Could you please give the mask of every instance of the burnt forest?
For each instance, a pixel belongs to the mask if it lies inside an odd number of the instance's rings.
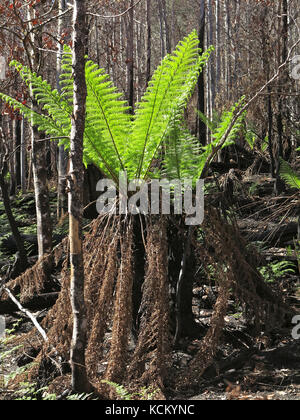
[[[103,406],[103,415],[137,417],[141,415],[200,415],[199,400],[300,400],[300,5],[298,0],[0,0],[0,400],[98,400]]]

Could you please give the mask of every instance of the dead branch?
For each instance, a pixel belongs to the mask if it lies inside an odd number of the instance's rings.
[[[6,292],[9,297],[13,302],[19,309],[22,312],[30,319],[41,335],[45,342],[48,342],[48,338],[46,333],[42,327],[41,327],[36,318],[31,312],[24,308],[7,287],[3,286],[0,289]]]
[[[59,292],[49,292],[51,293],[46,293],[35,295],[27,301],[22,305],[28,310],[35,311],[47,309],[53,306],[57,300],[59,296]],[[5,300],[0,300],[0,315],[7,315],[15,313],[17,309],[16,305],[9,299]],[[0,297],[1,295],[1,289],[0,291]]]

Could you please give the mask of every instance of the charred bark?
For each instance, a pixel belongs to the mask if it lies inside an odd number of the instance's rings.
[[[141,220],[137,215],[133,222],[134,247],[133,254],[134,259],[133,266],[134,273],[132,293],[132,301],[133,309],[132,314],[133,326],[132,325],[134,335],[137,339],[140,321],[140,313],[139,313],[142,297],[142,288],[145,276],[145,260],[146,262],[145,247],[143,241]]]
[[[134,2],[135,1],[131,0],[130,4],[131,10],[130,8],[127,26],[127,34],[128,32],[127,41],[127,61],[128,83],[127,92],[128,102],[131,109],[132,115],[134,111],[134,103],[135,99],[134,90],[134,37]]]
[[[201,113],[205,114],[205,89],[204,72],[202,71],[199,76],[198,83],[198,109]],[[200,15],[199,36],[199,46],[203,52],[204,51],[205,37],[205,0],[202,0],[201,3]],[[199,116],[197,119],[197,123],[199,139],[200,144],[205,145],[206,143],[206,137],[207,133],[206,129],[206,125]]]
[[[151,44],[152,36],[151,17],[151,0],[147,0],[147,6],[146,4],[147,9],[146,13],[147,25],[147,48],[146,67],[146,84],[148,87],[149,82],[151,78]]]
[[[12,212],[8,190],[8,186],[5,179],[8,172],[8,165],[7,163],[9,155],[8,150],[4,141],[2,129],[0,127],[0,149],[1,153],[0,166],[0,186],[4,207],[14,239],[19,255],[17,267],[16,265],[15,270],[14,277],[23,272],[28,267],[27,254],[24,246],[24,242],[22,237],[17,226],[17,224]]]
[[[57,198],[57,219],[60,220],[67,212],[68,202],[66,189],[67,183],[66,177],[67,173],[68,157],[68,153],[63,146],[58,146],[58,154],[57,169],[58,175]],[[56,68],[57,88],[59,92],[61,91],[60,86],[61,64],[63,52],[63,44],[58,41],[58,48],[57,63]],[[58,37],[59,41],[61,37],[63,26],[63,18],[58,19]],[[60,13],[64,12],[66,8],[66,4],[65,0],[59,0],[58,8]]]
[[[179,343],[180,339],[184,337],[195,338],[200,338],[203,331],[200,325],[195,322],[192,306],[194,281],[195,277],[195,270],[196,264],[192,244],[192,238],[194,234],[194,229],[189,226],[182,251],[180,263],[180,269],[176,286],[176,303],[175,307],[176,323],[176,327],[174,339],[174,346],[176,347]],[[177,263],[179,262],[177,258]]]

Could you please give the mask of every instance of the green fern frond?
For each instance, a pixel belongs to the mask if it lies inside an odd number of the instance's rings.
[[[222,114],[220,122],[217,128],[213,134],[213,143],[216,147],[221,143],[230,126],[236,113],[243,105],[246,97],[242,97],[237,103],[235,103],[229,111],[226,111]],[[237,136],[242,128],[242,124],[244,120],[246,113],[245,111],[238,119],[232,128],[228,136],[226,141],[221,148],[227,147],[235,142]]]
[[[215,128],[216,130],[216,126],[214,122],[215,121],[212,121],[203,113],[199,110],[195,111],[197,112],[198,116],[202,122],[206,125],[211,132],[214,132]]]
[[[245,134],[245,139],[251,150],[254,150],[254,148],[258,138],[256,134],[250,129],[246,129]]]
[[[61,72],[59,78],[59,80],[61,95],[69,104],[73,109],[73,100],[74,84],[73,77],[72,58],[71,47],[64,45],[64,51],[62,56],[61,65]]]
[[[87,106],[86,123],[84,139],[84,160],[85,164],[92,162],[115,180],[118,180],[118,172],[125,169],[121,156],[126,146],[130,130],[131,121],[125,101],[120,100],[120,95],[108,80],[108,76],[103,73],[105,72],[89,60],[86,64],[87,98]],[[50,84],[24,66],[14,60],[11,64],[19,71],[21,77],[32,90],[34,97],[47,115],[36,114],[34,118],[34,123],[39,125],[39,129],[56,136],[69,137],[71,128],[71,118],[73,110],[73,92],[72,61],[69,48],[67,46],[62,59],[62,67],[63,71],[60,77],[61,95],[56,89],[52,90]],[[31,120],[33,114],[31,110],[11,98],[3,98],[12,104]],[[69,142],[65,140],[61,142],[67,146]]]
[[[155,73],[141,102],[137,107],[136,115],[133,120],[128,112],[129,108],[109,79],[108,75],[94,63],[87,60],[86,65],[87,98],[86,105],[86,121],[84,137],[84,160],[86,164],[92,162],[111,178],[117,182],[120,170],[127,170],[129,179],[161,175],[160,170],[156,173],[151,171],[153,161],[158,155],[163,163],[163,170],[169,177],[194,178],[201,173],[211,151],[226,131],[231,119],[232,114],[225,115],[221,125],[216,132],[213,144],[201,149],[196,138],[188,130],[183,122],[184,110],[194,90],[200,72],[210,56],[211,49],[200,55],[197,35],[195,31],[178,45],[174,53],[166,57]],[[70,137],[71,119],[73,112],[73,93],[74,87],[71,50],[66,46],[62,59],[62,72],[60,78],[60,91],[51,88],[50,84],[24,66],[17,62],[12,63],[18,70],[22,78],[31,89],[34,96],[41,107],[43,114],[37,112],[4,94],[0,94],[1,98],[19,111],[43,132],[55,137]],[[239,121],[233,129],[231,134],[232,138],[239,128]]]
[[[117,93],[115,88],[109,80],[109,76],[92,61],[88,61],[86,65],[87,97],[86,136],[87,141],[86,146],[90,155],[98,166],[101,166],[113,168],[116,178],[120,170],[124,171],[125,169],[123,158],[131,127],[131,119],[128,112],[129,108],[126,101],[121,100],[121,94]],[[95,149],[90,147],[88,142],[91,138],[100,147],[103,162],[99,161],[99,156],[95,156],[93,150]]]
[[[286,184],[292,188],[295,188],[300,189],[300,178],[298,174],[296,174],[288,163],[282,159],[280,159],[280,177],[284,180]]]
[[[212,133],[212,142],[202,147],[199,153],[197,171],[196,175],[197,179],[201,178],[204,168],[207,167],[214,158],[218,150],[223,149],[235,143],[236,138],[242,129],[244,120],[246,115],[246,111],[239,117],[231,129],[230,128],[237,112],[243,107],[245,98],[243,96],[229,111],[225,111],[218,120],[215,114],[212,122],[205,115],[200,112],[198,112],[201,119],[210,129]]]
[[[35,99],[42,108],[62,129],[64,136],[69,136],[71,128],[71,117],[73,110],[71,106],[64,99],[58,92],[56,89],[53,90],[50,84],[40,76],[37,76],[36,73],[31,72],[27,67],[14,60],[10,64],[10,66],[14,66],[19,73],[22,79],[31,89]]]
[[[18,111],[29,121],[33,123],[33,125],[37,127],[39,131],[43,131],[50,136],[57,137],[65,137],[66,135],[64,129],[50,117],[38,113],[34,111],[29,107],[23,104],[17,100],[11,97],[0,92],[0,99],[9,104],[13,109]]]
[[[173,129],[169,134],[164,144],[164,151],[165,149],[162,174],[169,179],[192,179],[197,180],[197,175],[202,164],[203,157],[199,142],[197,138],[191,134],[189,130],[183,125],[179,126],[175,125]]]
[[[196,30],[192,34],[179,43],[174,53],[166,57],[156,71],[142,100],[138,106],[133,124],[132,136],[126,152],[126,162],[130,177],[145,178],[147,177],[151,163],[155,157],[164,139],[172,128],[172,125],[176,114],[182,112],[195,86],[202,65],[208,60],[209,52],[199,58],[199,43]]]
[[[119,170],[125,170],[123,160],[123,156],[130,130],[131,123],[131,119],[128,112],[129,107],[126,102],[121,100],[121,94],[117,93],[116,89],[109,80],[109,76],[92,61],[87,60],[85,70],[87,89],[86,112],[86,119],[84,141],[84,158],[85,164],[89,163],[93,163],[117,182]],[[60,85],[63,98],[71,104],[73,100],[72,58],[70,53],[71,51],[69,47],[65,47],[62,62],[62,73],[60,77]]]

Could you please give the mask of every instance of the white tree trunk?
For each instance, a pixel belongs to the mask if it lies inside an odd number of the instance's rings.
[[[86,312],[84,296],[84,274],[82,240],[83,189],[84,178],[83,163],[83,141],[85,125],[86,100],[87,90],[85,78],[85,46],[87,41],[86,18],[86,4],[85,0],[74,0],[73,31],[73,58],[74,94],[73,98],[74,102],[70,143],[70,169],[68,177],[69,195],[69,219],[70,241],[71,285],[71,298],[73,317],[73,331],[70,360],[72,371],[72,388],[75,393],[90,392],[90,385],[87,376],[85,361],[85,357],[87,326]]]

